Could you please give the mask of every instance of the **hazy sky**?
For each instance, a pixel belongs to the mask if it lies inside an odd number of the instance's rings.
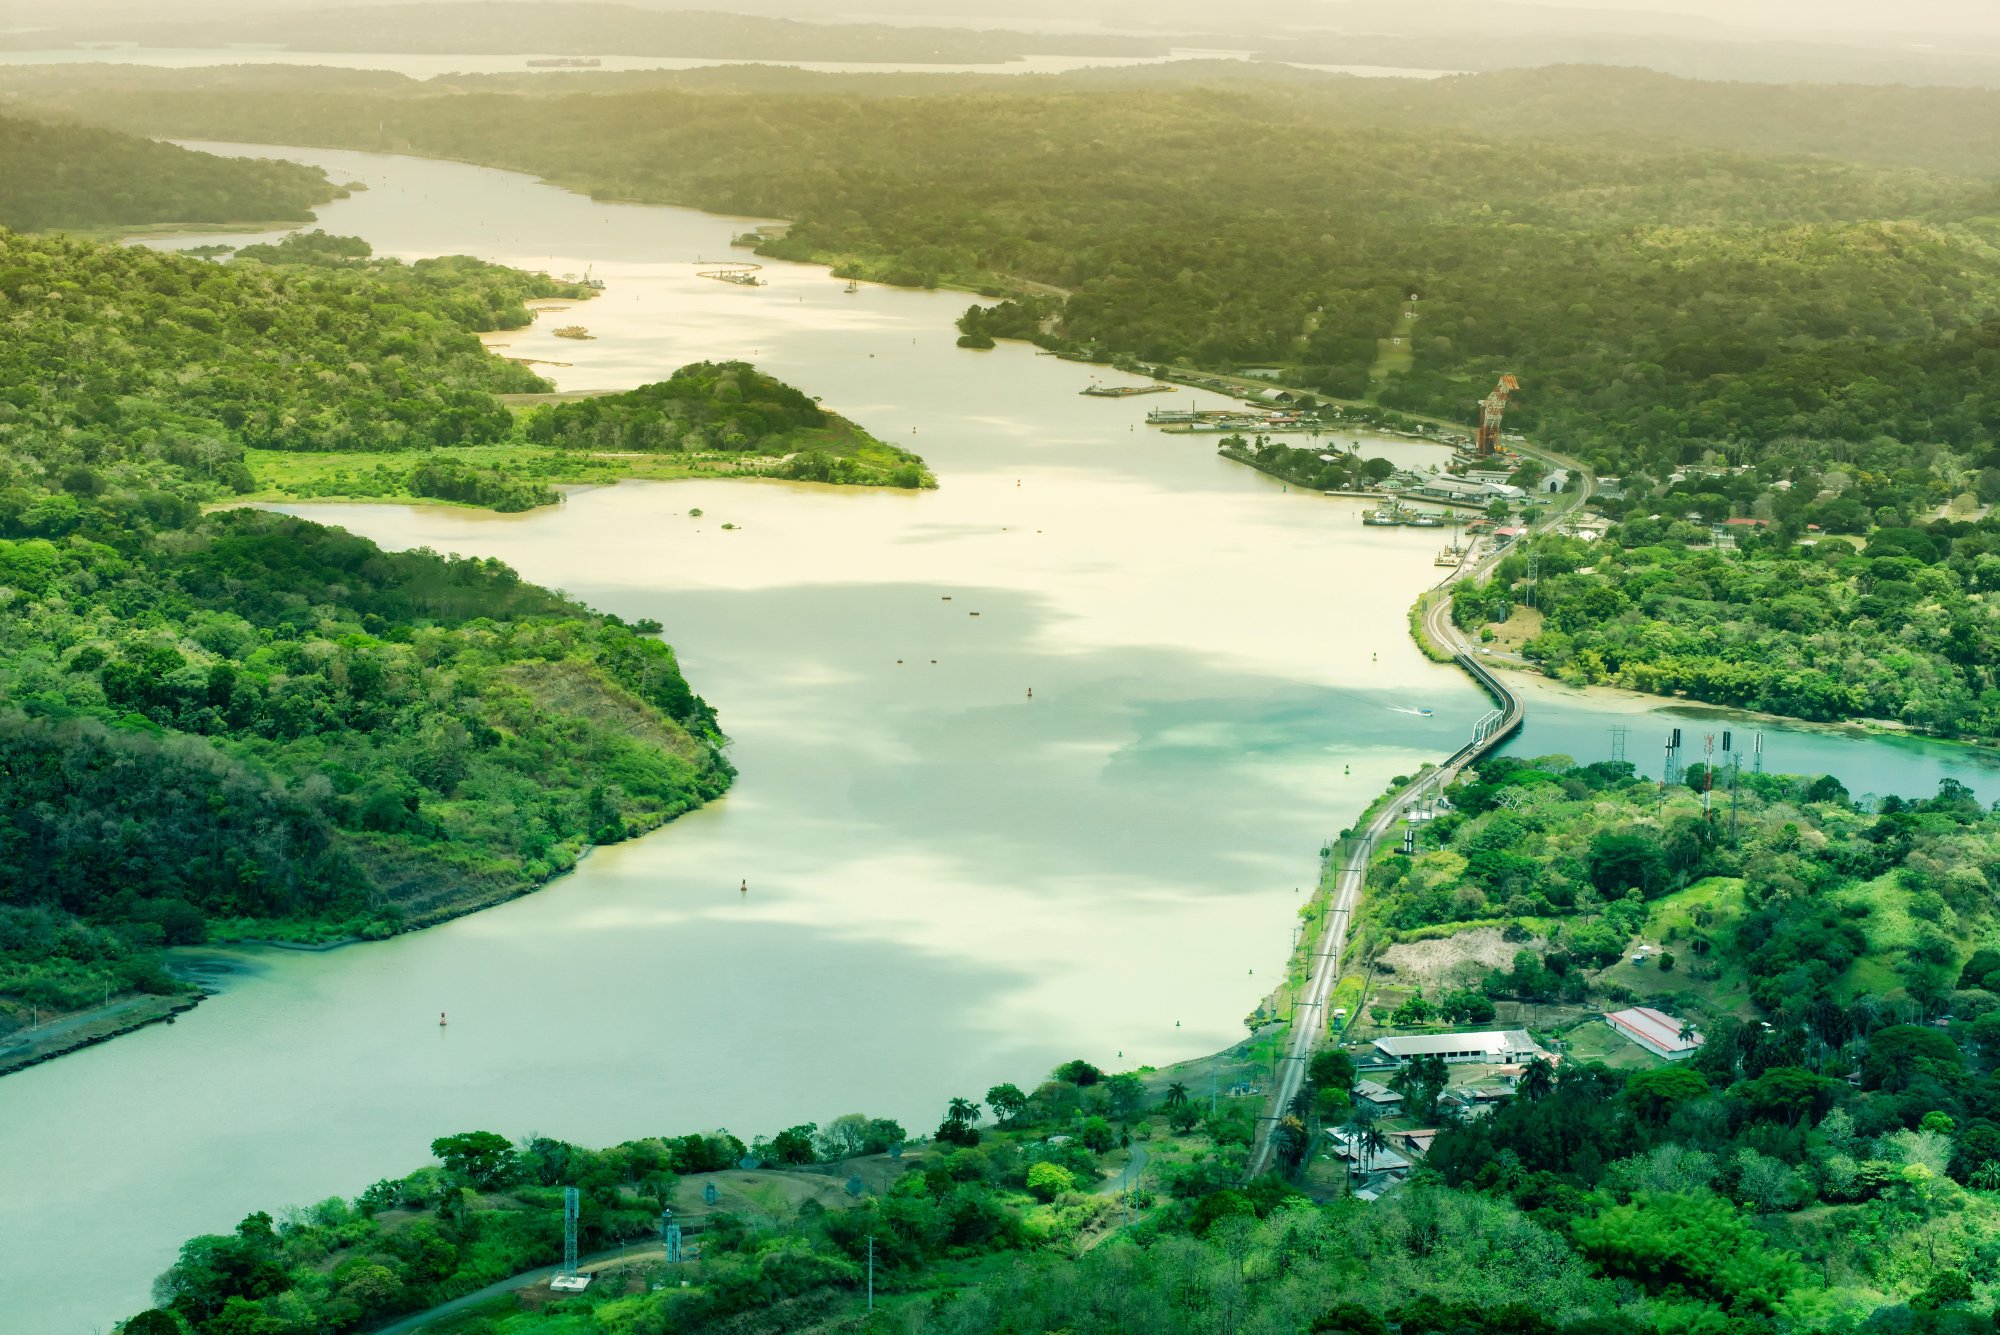
[[[1621,14],[1684,14],[1741,27],[1778,30],[1795,37],[1857,31],[2000,34],[2000,0],[1529,0],[1541,8],[1575,11],[1578,30],[1590,29],[1589,10]],[[990,0],[789,0],[688,0],[684,7],[669,0],[636,0],[652,6],[783,11],[802,17],[821,17],[877,11],[972,16],[1006,27],[1008,12],[1077,17],[1148,16],[1161,23],[1206,22],[1223,31],[1240,26],[1247,14],[1262,18],[1288,18],[1320,8],[1313,0],[1280,0],[1244,11],[1222,0]],[[1505,27],[1506,0],[1362,0],[1367,7],[1427,28],[1421,16],[1443,9],[1485,17],[1468,19],[1466,27],[1475,30]],[[1332,0],[1326,10],[1341,9],[1340,0]]]
[[[1686,13],[1743,26],[1781,28],[1804,37],[1834,29],[1863,29],[1904,32],[1918,31],[2000,33],[2000,4],[1992,0],[1540,0],[1544,4],[1568,9]]]

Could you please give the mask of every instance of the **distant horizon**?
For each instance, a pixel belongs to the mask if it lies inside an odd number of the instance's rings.
[[[1537,30],[1585,33],[1647,31],[1650,17],[1662,21],[1658,31],[1675,32],[1683,20],[1692,25],[1682,36],[1841,42],[1862,34],[1904,37],[2000,36],[2000,8],[1980,0],[1912,0],[1890,7],[1873,0],[1521,0],[1278,0],[1249,17],[1234,9],[1188,0],[1156,0],[1143,6],[1128,0],[973,0],[963,4],[945,0],[536,0],[545,4],[608,3],[649,10],[751,14],[825,22],[883,21],[1032,31],[1088,28],[1245,34],[1325,23],[1332,27],[1360,12],[1382,15],[1381,31],[1457,35],[1513,30],[1514,24],[1495,24],[1492,13],[1541,10],[1548,17],[1533,25]],[[55,13],[39,0],[0,0],[0,29],[68,28],[97,21],[203,21],[234,14],[271,16],[275,13],[408,3],[480,3],[472,0],[197,0],[170,17],[142,0],[80,0]],[[1574,27],[1553,21],[1561,12],[1574,15]]]

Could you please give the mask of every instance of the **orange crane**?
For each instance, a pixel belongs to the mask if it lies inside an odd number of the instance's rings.
[[[1480,402],[1480,415],[1476,438],[1476,451],[1479,457],[1491,456],[1498,448],[1501,424],[1510,395],[1521,388],[1514,374],[1505,374],[1500,379],[1494,391]]]

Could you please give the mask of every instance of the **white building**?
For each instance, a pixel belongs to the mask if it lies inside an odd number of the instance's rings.
[[[1376,1050],[1400,1066],[1419,1056],[1439,1056],[1449,1063],[1477,1062],[1501,1065],[1527,1061],[1548,1056],[1526,1031],[1485,1031],[1434,1035],[1402,1035],[1379,1038],[1372,1043]]]
[[[1605,1019],[1614,1029],[1649,1052],[1669,1060],[1679,1060],[1697,1051],[1704,1041],[1702,1036],[1680,1020],[1652,1008],[1636,1007],[1606,1014]],[[1682,1036],[1685,1027],[1688,1035]]]
[[[1543,494],[1554,494],[1562,492],[1569,483],[1571,475],[1567,470],[1555,469],[1540,480],[1537,487]]]

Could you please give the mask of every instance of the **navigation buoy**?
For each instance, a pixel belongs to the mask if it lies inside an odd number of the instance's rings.
[[[747,895],[747,878],[744,878],[741,883],[740,888],[740,893]]]
[[[1033,692],[1032,687],[1028,687],[1026,692],[1028,700],[1033,698]]]
[[[446,1013],[441,1011],[438,1023],[440,1028],[447,1027],[447,1022]]]

